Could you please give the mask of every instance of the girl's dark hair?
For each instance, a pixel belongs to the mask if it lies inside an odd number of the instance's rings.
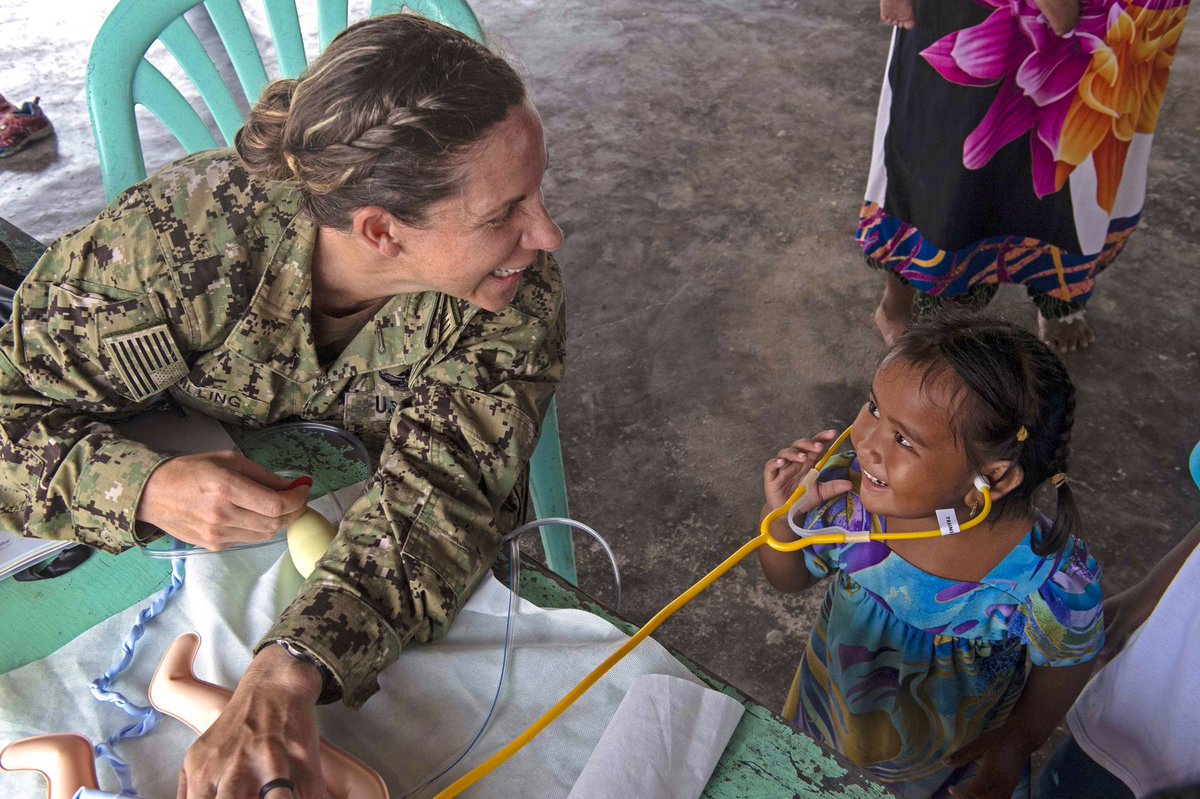
[[[1034,492],[1049,478],[1068,469],[1069,445],[1075,407],[1075,390],[1066,369],[1058,357],[1034,335],[1017,326],[1000,320],[950,309],[917,324],[897,340],[882,362],[899,360],[921,370],[923,391],[952,377],[950,384],[960,399],[952,413],[952,423],[971,463],[980,467],[990,460],[1008,460],[1021,468],[1024,478],[1019,486],[996,503],[998,514],[1032,509]],[[1041,556],[1060,552],[1081,525],[1078,509],[1068,483],[1057,486],[1057,505],[1053,526],[1033,548]],[[1024,441],[1019,440],[1022,426],[1028,433]]]
[[[237,152],[248,169],[262,178],[293,181],[300,187],[302,208],[319,225],[346,231],[355,210],[377,204],[406,224],[423,224],[428,207],[460,188],[462,155],[526,97],[523,80],[504,59],[469,37],[450,28],[408,13],[366,19],[342,31],[299,79],[277,81],[268,87],[234,140]]]

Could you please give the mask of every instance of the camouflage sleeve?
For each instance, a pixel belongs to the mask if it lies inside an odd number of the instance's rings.
[[[138,542],[134,516],[145,481],[166,456],[119,436],[105,420],[141,409],[150,395],[126,381],[139,377],[122,371],[109,345],[113,336],[132,332],[135,338],[150,329],[175,341],[164,321],[163,295],[147,290],[143,279],[146,253],[154,254],[153,237],[120,251],[105,244],[136,231],[122,229],[122,208],[114,206],[93,224],[54,242],[18,290],[11,321],[0,330],[0,528],[36,537],[77,540],[115,553]],[[124,258],[139,260],[138,269],[112,268]],[[124,273],[128,278],[123,286],[113,280]],[[183,366],[177,347],[175,371]]]
[[[444,635],[461,605],[478,584],[498,553],[500,537],[517,522],[514,499],[538,437],[541,419],[564,370],[564,321],[560,278],[554,260],[545,255],[527,277],[517,300],[500,314],[476,314],[450,352],[411,380],[415,400],[394,415],[380,468],[366,495],[350,509],[328,554],[260,646],[286,639],[311,652],[331,670],[346,704],[358,707],[378,689],[377,675],[397,657],[403,644],[412,638],[426,642]]]

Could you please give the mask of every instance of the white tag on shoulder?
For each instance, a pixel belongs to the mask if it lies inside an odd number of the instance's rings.
[[[951,509],[939,509],[935,512],[942,535],[950,535],[959,533],[961,530],[955,510]]]

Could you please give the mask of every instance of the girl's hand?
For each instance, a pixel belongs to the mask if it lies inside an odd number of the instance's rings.
[[[826,430],[808,439],[799,439],[779,452],[776,457],[767,462],[764,468],[764,492],[767,507],[772,510],[784,505],[837,436],[837,430]],[[820,490],[809,492],[800,500],[802,511],[810,510],[822,501],[852,489],[851,483],[843,480],[818,485]]]
[[[764,466],[764,490],[766,501],[760,517],[760,522],[785,504],[837,436],[837,430],[826,430],[809,439],[798,439],[780,452]],[[802,553],[777,551],[768,546],[760,546],[756,552],[768,581],[777,589],[786,592],[801,591],[815,583],[817,579],[808,570]],[[828,499],[851,490],[854,486],[847,480],[834,480],[827,482],[814,482],[811,490],[804,494],[792,508],[799,513],[806,513]],[[768,534],[778,541],[793,541],[798,537],[788,525],[786,519],[777,518],[769,527]]]
[[[279,477],[233,450],[176,457],[159,466],[146,482],[136,513],[136,520],[152,524],[178,539],[215,552],[237,543],[266,541],[304,513],[311,484]]]
[[[943,765],[956,768],[973,763],[977,763],[977,770],[971,781],[951,788],[949,794],[957,799],[1010,799],[1023,774],[1029,757],[1033,750],[1019,732],[1006,725],[980,735],[977,739],[944,758]]]

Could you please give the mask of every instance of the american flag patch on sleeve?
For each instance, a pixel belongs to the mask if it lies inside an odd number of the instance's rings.
[[[187,375],[187,366],[165,323],[144,330],[105,338],[104,343],[122,381],[128,388],[132,399],[140,401],[156,394],[175,384]]]

